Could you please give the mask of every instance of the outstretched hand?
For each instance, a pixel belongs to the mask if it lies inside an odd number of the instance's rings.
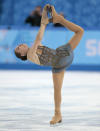
[[[44,8],[42,13],[41,24],[47,25],[49,23],[48,14],[47,15],[48,11],[48,8],[50,8],[50,5],[48,3]]]
[[[52,13],[52,19],[53,23],[59,23],[60,17],[61,15],[58,14],[55,9],[54,6],[50,6],[52,11],[51,15]]]
[[[42,14],[41,23],[42,24],[46,25],[50,22],[53,22],[55,24],[56,23],[60,23],[60,17],[62,16],[58,14],[55,9],[54,6],[52,6],[48,4],[44,7]],[[48,19],[48,11],[50,13],[52,18]]]

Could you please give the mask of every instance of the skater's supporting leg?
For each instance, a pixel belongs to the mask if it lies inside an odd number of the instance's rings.
[[[54,116],[50,122],[50,124],[55,124],[61,121],[62,120],[61,111],[61,90],[63,82],[64,74],[65,71],[63,71],[59,73],[55,73],[51,74],[53,75],[54,91],[54,96],[55,108],[55,112]]]

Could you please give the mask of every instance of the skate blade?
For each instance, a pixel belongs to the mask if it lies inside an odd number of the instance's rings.
[[[61,123],[63,121],[61,120],[56,123]]]
[[[50,126],[53,127],[61,125],[62,121],[63,120],[59,120],[57,123],[53,124],[50,123]]]

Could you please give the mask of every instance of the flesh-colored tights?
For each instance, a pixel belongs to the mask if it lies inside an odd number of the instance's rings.
[[[62,120],[61,111],[61,91],[63,82],[64,74],[65,71],[63,71],[59,73],[54,73],[52,74],[54,87],[54,96],[55,108],[54,115],[51,121],[50,120],[50,124],[55,124],[61,121]]]

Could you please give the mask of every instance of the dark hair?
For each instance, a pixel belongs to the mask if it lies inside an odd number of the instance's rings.
[[[22,57],[20,53],[18,53],[15,49],[14,52],[17,58],[22,59],[20,60],[26,61],[27,59],[27,55],[23,56]]]

